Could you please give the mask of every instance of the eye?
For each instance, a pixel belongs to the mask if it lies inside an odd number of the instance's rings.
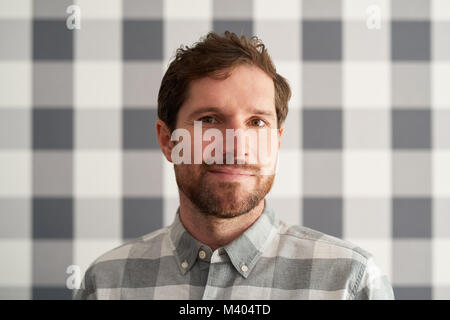
[[[262,127],[266,125],[266,122],[265,121],[261,119],[256,118],[251,120],[251,125],[254,126],[258,127]]]
[[[205,123],[213,124],[217,122],[217,120],[212,116],[205,116],[199,119],[199,120]]]

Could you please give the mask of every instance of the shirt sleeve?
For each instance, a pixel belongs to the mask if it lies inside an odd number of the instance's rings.
[[[372,256],[368,260],[360,280],[359,285],[354,298],[358,300],[394,300],[394,294],[393,289],[387,276],[381,270],[376,264]]]
[[[90,267],[85,273],[80,285],[80,288],[76,290],[73,300],[97,300],[96,292],[94,284],[92,277],[92,268]]]

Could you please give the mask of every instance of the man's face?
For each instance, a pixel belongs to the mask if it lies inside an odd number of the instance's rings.
[[[254,66],[244,64],[235,68],[229,77],[221,80],[206,77],[191,82],[187,99],[180,109],[177,118],[176,129],[182,128],[188,130],[191,138],[190,143],[192,157],[190,164],[174,164],[177,185],[182,193],[203,213],[222,218],[230,218],[247,213],[257,205],[271,189],[274,180],[276,159],[279,147],[279,141],[283,128],[277,131],[277,119],[275,105],[275,92],[273,80],[260,69]],[[208,129],[218,129],[222,134],[223,140],[215,142],[222,143],[223,151],[215,155],[216,149],[211,156],[219,156],[223,158],[223,164],[206,164],[203,157],[200,165],[194,163],[194,140],[195,138],[203,153],[211,141],[203,141],[202,136]],[[269,142],[273,143],[275,139],[265,141],[233,138],[234,142],[234,148],[226,144],[227,129],[238,130],[245,132],[253,131],[266,134],[258,137],[269,137],[271,132],[276,134],[276,148],[271,152]],[[201,121],[202,127],[201,136],[194,135],[194,121]],[[262,146],[270,152],[265,154],[264,165],[261,158],[256,155]],[[233,160],[233,164],[228,164],[227,155]],[[245,148],[245,153],[238,153],[239,148]],[[257,161],[249,161],[253,155]],[[238,158],[244,162],[237,163]]]

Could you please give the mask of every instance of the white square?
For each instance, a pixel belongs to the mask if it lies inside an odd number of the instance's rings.
[[[450,94],[449,90],[450,76],[450,63],[438,62],[434,62],[432,65],[432,104],[434,108],[441,108],[450,109]]]
[[[433,252],[432,253],[433,260],[432,263],[433,269],[432,273],[433,281],[433,285],[446,286],[450,286],[450,272],[449,274],[450,266],[450,239],[434,239],[432,243]]]
[[[2,263],[0,263],[0,287],[15,286],[29,286],[32,280],[31,277],[32,272],[31,269],[32,264],[31,259],[32,255],[31,244],[31,240],[22,239],[22,240],[0,239],[0,255],[2,257]]]
[[[122,8],[122,0],[76,0],[75,4],[79,6],[81,10],[81,15],[82,19],[89,18],[93,19],[100,18],[113,18],[117,19],[121,18]],[[82,28],[82,21],[81,26]]]
[[[17,18],[30,18],[32,15],[32,0],[0,0],[0,18],[6,18],[10,19]]]
[[[285,60],[299,63],[301,55],[300,51],[301,49],[301,23],[297,20],[286,20],[260,21],[256,20],[254,23],[254,32],[262,41],[266,47],[272,59],[275,60],[281,61]],[[289,41],[285,41],[280,38],[280,34],[289,34],[290,39]],[[275,64],[278,70],[278,63]]]
[[[179,206],[179,198],[177,197],[165,197],[163,203],[163,227],[165,227],[171,225],[174,221],[176,215],[176,211]]]
[[[387,63],[379,62],[356,62],[352,63],[344,63],[343,76],[344,79],[343,84],[343,102],[345,108],[388,108],[390,105],[390,68]]]
[[[105,151],[101,152],[93,151],[77,151],[75,154],[75,185],[76,195],[82,197],[111,196],[113,197],[120,196],[121,190],[121,177],[122,169],[120,151]]]
[[[301,182],[302,180],[300,167],[301,169],[302,167],[301,151],[297,150],[280,150],[279,153],[278,164],[274,182],[273,186],[269,194],[271,198],[282,197],[287,197],[300,196],[301,190]]]
[[[296,109],[300,109],[302,99],[301,94],[301,66],[299,62],[295,61],[290,61],[280,60],[278,61],[274,61],[277,71],[277,73],[287,79],[291,89],[291,98],[288,104],[289,108]]]
[[[31,153],[28,151],[2,151],[0,154],[0,196],[4,196],[25,197],[30,196],[31,192]]]
[[[21,62],[11,61],[6,63],[1,61],[0,66],[0,107],[31,107],[31,64],[28,62]]]
[[[164,56],[166,60],[163,65],[168,67],[169,60],[174,57],[177,49],[182,45],[192,46],[196,42],[210,30],[212,29],[212,22],[210,19],[192,20],[189,21],[184,19],[182,20],[169,20],[164,22]]]
[[[273,0],[254,0],[253,7],[254,5],[254,15],[255,19],[265,19],[270,20],[275,19],[275,20],[298,19],[301,17],[301,1],[295,0],[285,0],[281,1]]]
[[[432,167],[433,173],[432,177],[433,185],[433,194],[439,197],[441,196],[446,197],[450,196],[450,151],[433,151],[432,154],[433,162]]]
[[[390,24],[390,9],[391,5],[389,0],[343,0],[343,19],[348,20],[359,20],[364,22],[371,18],[371,16],[374,12],[371,6],[376,6],[380,15],[382,26],[381,24],[381,28],[383,28],[383,24]]]
[[[390,197],[391,193],[391,163],[390,154],[386,151],[363,151],[361,152],[348,150],[343,156],[344,158],[344,192],[345,196],[367,197],[375,196]]]
[[[122,80],[121,64],[113,62],[77,62],[75,69],[75,95],[74,99],[75,107],[86,108],[94,108],[98,107],[111,108],[118,108],[122,102],[122,87],[121,78]]]
[[[446,0],[432,0],[431,5],[431,12],[432,16],[429,18],[433,21],[440,20],[450,20],[450,1]]]
[[[208,0],[192,0],[188,1],[182,0],[164,0],[163,3],[164,5],[163,10],[167,19],[210,19],[212,16],[212,1]]]
[[[104,239],[100,240],[76,240],[74,243],[74,264],[80,268],[82,276],[86,272],[87,268],[99,257],[105,253],[121,245],[121,239]]]
[[[163,174],[162,178],[163,184],[163,196],[169,198],[177,198],[179,197],[178,190],[178,186],[176,182],[176,180],[173,163],[169,162],[162,154],[163,160]]]
[[[345,240],[349,241],[357,245],[361,248],[367,251],[373,255],[375,264],[378,266],[382,273],[388,276],[390,282],[392,283],[393,276],[392,267],[392,243],[389,238],[383,239],[378,239],[356,238],[345,238]]]

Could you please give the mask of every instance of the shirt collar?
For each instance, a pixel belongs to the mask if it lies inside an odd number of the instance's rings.
[[[266,198],[264,201],[264,208],[262,213],[258,219],[243,233],[237,238],[223,248],[229,257],[232,264],[239,273],[245,278],[247,278],[267,244],[271,241],[272,237],[277,231],[279,221],[276,217],[273,209],[268,206]],[[175,249],[174,251],[181,274],[186,274],[192,267],[196,261],[200,250],[204,250],[206,254],[204,261],[210,261],[211,255],[211,249],[194,238],[185,228],[181,222],[179,215],[180,209],[178,206],[173,224],[169,227],[169,232],[170,238]]]

